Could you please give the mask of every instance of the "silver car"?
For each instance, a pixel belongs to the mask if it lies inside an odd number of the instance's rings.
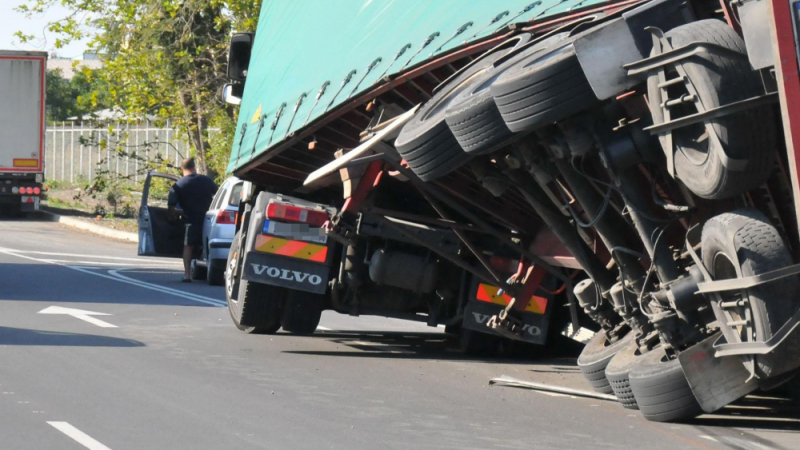
[[[234,237],[243,181],[235,177],[227,178],[217,192],[205,217],[203,225],[202,252],[200,257],[192,261],[192,279],[200,279],[205,277],[210,285],[224,285],[224,272],[229,250]]]

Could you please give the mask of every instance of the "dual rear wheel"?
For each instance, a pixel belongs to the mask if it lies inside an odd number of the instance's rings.
[[[276,286],[263,284],[241,279],[240,235],[237,233],[230,251],[224,275],[226,298],[230,315],[236,327],[243,332],[254,334],[273,334],[282,327],[285,331],[295,334],[313,334],[319,323],[322,310],[323,296]]]

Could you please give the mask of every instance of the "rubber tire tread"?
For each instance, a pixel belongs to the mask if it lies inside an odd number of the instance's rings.
[[[716,216],[706,222],[703,228],[701,240],[703,263],[714,277],[713,259],[716,254],[723,252],[736,264],[738,260],[743,276],[749,277],[792,265],[792,258],[778,231],[760,211],[752,209],[742,209]],[[800,284],[796,277],[787,277],[772,282],[753,287],[746,291],[753,316],[756,333],[759,340],[766,340],[772,337],[795,312],[800,306],[800,300],[794,298],[790,301],[785,294],[800,292]],[[773,354],[756,356],[758,368],[762,376],[769,377],[775,368],[784,364]],[[729,237],[732,230],[728,229],[735,222],[742,225],[735,233],[731,243]]]
[[[234,274],[238,280],[237,301],[230,297],[226,288],[226,298],[230,315],[236,327],[243,332],[251,334],[274,334],[280,327],[280,309],[283,299],[273,297],[283,294],[281,288],[253,282],[241,279],[241,273]],[[238,232],[230,249],[228,266],[232,256],[239,253],[239,236]]]
[[[632,341],[615,355],[608,364],[605,370],[606,377],[611,385],[614,394],[622,406],[627,409],[638,409],[637,403],[630,385],[629,375],[638,357],[638,344],[634,341]]]
[[[477,155],[491,152],[513,138],[514,134],[508,129],[492,96],[490,85],[478,92],[474,91],[489,82],[496,82],[501,74],[518,64],[523,64],[527,61],[531,61],[540,53],[568,37],[569,33],[559,33],[534,45],[513,58],[475,80],[451,101],[445,114],[445,121],[462,148],[467,153]]]
[[[637,360],[629,375],[630,384],[639,409],[645,418],[650,421],[661,422],[670,422],[683,421],[694,418],[703,413],[701,408],[694,395],[684,374],[679,361],[675,359],[661,362],[665,355],[663,349],[656,349],[636,359]]]
[[[634,339],[634,333],[629,332],[623,337],[617,341],[609,345],[605,345],[607,341],[606,333],[598,332],[586,345],[577,360],[577,364],[583,375],[596,392],[608,394],[612,394],[613,390],[605,374],[605,370],[608,364],[615,354],[626,346],[630,342]]]
[[[207,269],[206,280],[209,285],[215,286],[219,286],[224,285],[224,272],[225,268],[219,263],[215,264],[215,260],[210,260]]]
[[[773,169],[777,143],[774,110],[770,104],[712,120],[712,126],[730,158],[749,160],[748,164],[743,171],[730,171],[723,166],[716,152],[721,150],[710,151],[707,159],[700,166],[689,160],[680,149],[676,149],[674,161],[676,175],[694,194],[707,199],[723,199],[732,197],[757,187],[766,181]],[[682,65],[706,108],[712,108],[764,94],[763,85],[759,73],[753,70],[746,58],[742,60],[713,54],[706,54],[701,57],[693,57]],[[675,28],[666,33],[674,48],[698,41],[716,44],[746,54],[745,44],[736,32],[724,22],[713,18],[694,22]],[[654,124],[664,123],[660,106],[661,98],[657,77],[648,78],[648,96]],[[679,130],[672,135],[676,147],[680,146],[681,136]],[[661,137],[662,147],[666,141]]]
[[[528,66],[524,65],[507,70],[490,88],[492,96],[508,128],[515,133],[534,130],[571,116],[596,104],[598,101],[577,59],[574,49],[570,44],[559,54]]]
[[[284,302],[280,318],[280,324],[284,330],[293,334],[302,335],[306,335],[313,334],[320,322],[322,310],[323,295],[294,290],[288,292]]]

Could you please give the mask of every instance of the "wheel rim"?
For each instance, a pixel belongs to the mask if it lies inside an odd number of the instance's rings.
[[[733,291],[724,291],[719,293],[721,301],[727,303],[736,302],[741,305],[724,309],[720,303],[720,309],[726,322],[746,320],[746,324],[732,327],[736,332],[742,342],[751,342],[757,340],[757,332],[753,326],[752,310],[749,306],[748,297],[745,290],[737,290]],[[713,259],[714,280],[734,279],[739,277],[736,264],[724,253],[717,253]]]
[[[237,299],[233,296],[233,279],[236,269],[238,258],[238,251],[233,254],[231,259],[225,272],[225,288],[229,298],[233,303],[237,303]]]

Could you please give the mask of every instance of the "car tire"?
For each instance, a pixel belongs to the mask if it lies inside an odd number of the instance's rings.
[[[488,69],[498,59],[527,42],[530,38],[530,34],[523,34],[511,39],[508,45],[502,44],[486,52],[453,79],[449,81],[427,101],[423,104],[412,119],[404,125],[395,142],[395,147],[413,172],[424,181],[433,180],[453,171],[468,161],[471,157],[462,148],[445,121],[445,112],[450,102],[472,78]]]
[[[639,409],[630,385],[629,374],[638,359],[641,355],[637,341],[633,340],[612,357],[605,370],[605,374],[612,388],[614,394],[622,406],[627,409]]]
[[[206,278],[207,274],[207,267],[199,265],[197,259],[192,259],[190,266],[190,278],[193,280],[202,280]]]
[[[206,272],[206,280],[209,285],[215,286],[219,286],[224,285],[225,281],[225,265],[223,260],[209,260]]]
[[[229,313],[235,325],[239,330],[251,334],[271,334],[277,332],[280,327],[280,310],[285,290],[274,286],[251,282],[241,279],[241,257],[239,249],[240,236],[238,232],[234,239],[228,259],[225,275],[226,297]]]
[[[445,113],[445,121],[461,147],[465,152],[471,155],[478,155],[488,153],[498,148],[513,138],[514,134],[506,125],[491,93],[491,85],[504,73],[511,68],[537,57],[544,50],[566,39],[570,34],[565,32],[554,35],[522,51],[517,55],[474,80],[457,95],[452,100]]]
[[[595,105],[598,101],[579,63],[573,46],[570,44],[551,51],[534,60],[510,68],[490,86],[491,93],[508,129],[515,133],[529,132],[572,116]]]
[[[777,145],[775,119],[771,104],[708,120],[718,138],[719,145],[707,137],[704,123],[677,129],[672,132],[674,148],[666,149],[666,137],[659,137],[666,152],[674,152],[674,167],[676,176],[687,188],[700,197],[708,199],[723,199],[733,197],[763,184],[772,172]],[[741,59],[705,53],[685,60],[681,65],[698,94],[699,99],[707,110],[765,94],[759,72],[752,70],[747,58]],[[666,35],[675,49],[694,42],[707,42],[746,54],[745,42],[732,28],[722,21],[712,19],[698,21],[672,29]],[[647,84],[650,109],[654,124],[664,124],[662,91],[658,87],[658,76],[650,75]],[[719,156],[723,154],[749,162],[744,170],[736,171],[725,168]],[[684,88],[679,84],[669,89],[682,89],[673,96],[680,96]],[[693,108],[685,114],[696,112]]]
[[[306,335],[313,334],[319,324],[321,316],[324,296],[296,290],[288,290],[284,303],[280,319],[280,324],[284,330],[293,334],[302,335]]]
[[[607,394],[612,394],[613,390],[605,374],[605,370],[608,364],[614,355],[634,340],[634,333],[630,332],[615,342],[609,343],[606,333],[600,331],[587,343],[577,360],[577,364],[582,373],[593,389],[597,392]]]
[[[750,277],[792,265],[792,258],[777,230],[761,212],[749,208],[715,216],[704,224],[701,238],[703,263],[714,280],[723,279]],[[723,300],[728,301],[745,296],[748,300],[745,306],[733,308],[728,312],[735,315],[734,319],[753,318],[750,333],[745,326],[736,330],[743,341],[765,341],[773,337],[782,326],[800,307],[800,301],[785,294],[798,292],[800,285],[796,277],[787,277],[744,290],[721,293]],[[766,378],[783,367],[785,361],[774,354],[756,355],[758,376]],[[727,317],[717,317],[720,323],[727,322]]]
[[[649,421],[662,422],[672,422],[689,420],[698,416],[703,412],[690,387],[678,359],[668,359],[662,347],[638,357],[629,375],[631,388],[638,406],[644,417]]]

